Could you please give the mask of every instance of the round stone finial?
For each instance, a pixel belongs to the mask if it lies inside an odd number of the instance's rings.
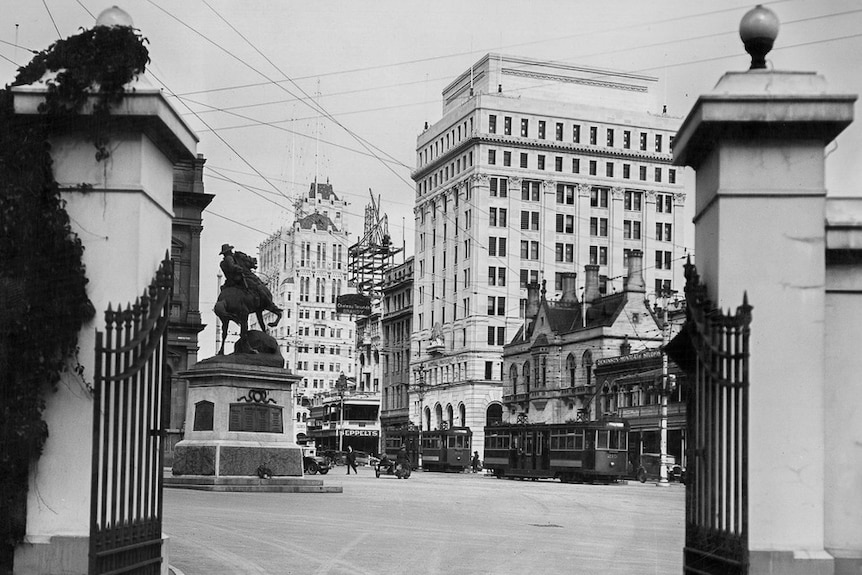
[[[746,50],[750,54],[752,59],[750,69],[766,69],[765,56],[772,49],[774,41],[778,34],[780,23],[775,13],[762,5],[758,5],[745,14],[740,23],[740,35]]]
[[[128,27],[133,27],[133,23],[129,14],[115,5],[110,8],[103,10],[96,19],[95,26],[102,26],[113,27],[117,26]]]

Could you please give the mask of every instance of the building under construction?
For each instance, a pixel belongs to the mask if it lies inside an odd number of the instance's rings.
[[[348,265],[349,281],[358,293],[369,297],[372,301],[380,298],[382,285],[385,271],[395,264],[394,256],[404,251],[404,246],[398,247],[394,246],[388,230],[388,219],[386,214],[380,215],[379,211],[380,201],[380,195],[376,201],[370,189],[371,203],[365,207],[364,235],[357,243],[349,247],[348,254],[349,258]]]

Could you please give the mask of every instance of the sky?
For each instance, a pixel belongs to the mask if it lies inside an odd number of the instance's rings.
[[[684,119],[700,94],[710,91],[724,72],[747,70],[749,62],[738,36],[739,21],[755,2],[690,0],[530,0],[439,0],[419,2],[408,0],[297,1],[289,0],[117,0],[149,43],[151,62],[146,72],[200,138],[198,149],[207,159],[204,175],[205,190],[216,197],[203,215],[200,310],[208,327],[200,336],[200,359],[215,353],[215,318],[211,311],[217,295],[218,251],[224,242],[253,255],[265,238],[293,219],[292,200],[305,194],[314,179],[332,184],[336,193],[348,201],[348,227],[353,243],[361,233],[365,205],[379,195],[394,241],[406,240],[406,255],[412,255],[415,143],[425,124],[441,119],[443,87],[489,51],[650,75],[658,79],[659,98],[670,115]],[[774,11],[783,25],[767,63],[774,69],[821,72],[834,93],[862,93],[862,4],[855,0],[779,0],[762,3]],[[98,0],[0,0],[0,82],[7,84],[36,51],[94,25],[96,15],[112,4]],[[861,121],[847,128],[826,150],[826,184],[830,196],[862,196],[862,171],[857,167],[862,141]],[[693,174],[684,179],[693,193]]]

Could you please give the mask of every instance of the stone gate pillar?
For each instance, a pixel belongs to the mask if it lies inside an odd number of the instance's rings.
[[[94,369],[95,329],[105,330],[105,308],[133,302],[144,292],[170,248],[172,215],[173,164],[179,160],[194,160],[197,138],[159,91],[143,77],[128,88],[121,104],[113,108],[104,128],[110,155],[98,161],[87,127],[92,101],[80,115],[57,127],[50,137],[54,176],[61,188],[73,229],[85,246],[83,258],[89,283],[86,290],[97,312],[93,319],[80,330],[78,362],[84,367],[83,378],[66,372],[55,393],[47,395],[44,416],[50,434],[43,453],[31,473],[25,542],[16,548],[15,573],[86,573],[88,568],[93,411],[92,396],[87,384],[93,382]],[[35,117],[47,91],[44,83],[12,87],[16,115]]]
[[[855,95],[831,94],[824,78],[816,73],[754,69],[744,72],[727,72],[712,91],[700,97],[679,130],[674,147],[674,164],[693,167],[697,171],[695,213],[697,267],[713,301],[721,308],[736,308],[746,292],[754,311],[751,325],[748,460],[749,469],[748,552],[751,573],[833,573],[833,561],[824,544],[824,405],[826,194],[824,183],[824,147],[852,122]]]

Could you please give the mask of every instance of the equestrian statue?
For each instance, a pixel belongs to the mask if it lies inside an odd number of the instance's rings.
[[[217,355],[224,355],[224,347],[230,320],[240,326],[240,340],[245,339],[248,332],[248,315],[255,313],[261,331],[266,332],[262,311],[268,311],[276,315],[276,319],[268,324],[270,328],[276,326],[282,317],[283,310],[275,305],[271,291],[267,287],[253,271],[257,266],[257,259],[238,251],[234,252],[234,247],[223,243],[220,254],[224,257],[220,264],[225,277],[225,282],[221,288],[214,311],[222,323],[221,346]]]

